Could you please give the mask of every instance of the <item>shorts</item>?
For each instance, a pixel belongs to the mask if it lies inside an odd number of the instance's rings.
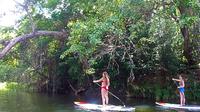
[[[180,89],[179,87],[179,92],[184,93],[184,91],[185,91],[183,87],[181,87]]]

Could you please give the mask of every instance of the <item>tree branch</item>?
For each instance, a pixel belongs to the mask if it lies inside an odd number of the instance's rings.
[[[16,45],[16,44],[25,40],[37,37],[44,36],[52,36],[59,39],[67,38],[67,33],[64,31],[61,32],[57,31],[37,31],[35,32],[34,32],[27,34],[14,38],[11,40],[9,42],[3,49],[4,50],[0,51],[0,59],[1,59],[10,51],[12,47]]]
[[[30,0],[26,0],[24,4],[22,4],[18,2],[15,0],[14,1],[26,11],[27,15],[30,20],[31,28],[32,28],[32,32],[35,32],[36,28],[36,25],[34,21],[33,16],[32,17],[30,10],[29,12],[29,8],[31,5],[31,1]]]
[[[9,41],[7,40],[2,39],[1,41],[0,39],[0,44],[4,46],[8,45]]]

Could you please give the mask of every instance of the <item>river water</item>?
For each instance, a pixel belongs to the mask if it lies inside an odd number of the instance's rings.
[[[77,98],[72,95],[52,95],[35,93],[17,92],[1,92],[0,90],[0,112],[87,112],[82,110],[81,110],[73,105],[73,101],[77,100]],[[125,102],[127,106],[136,106],[140,108],[146,108],[146,107],[154,109],[155,112],[186,112],[188,111],[176,110],[171,110],[163,109],[159,107],[156,107],[154,103],[155,101],[150,100],[138,99],[132,99],[134,98],[126,99],[126,100],[122,98]],[[110,102],[111,104],[120,105],[120,102],[116,99],[111,97],[110,100]],[[100,103],[100,99],[98,98],[95,98],[87,100],[89,101],[97,103]]]

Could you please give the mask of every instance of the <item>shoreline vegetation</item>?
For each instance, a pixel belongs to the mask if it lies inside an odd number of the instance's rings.
[[[20,84],[16,82],[0,82],[0,92],[2,92],[6,91],[4,92],[8,91],[6,92],[12,91],[10,92],[15,91],[25,91],[23,92],[28,91],[26,92],[30,91],[30,88],[26,88],[28,87],[24,84]]]
[[[158,101],[172,100],[180,98],[179,97],[178,90],[175,83],[174,82],[169,79],[171,79],[171,75],[165,75],[165,78],[169,81],[162,81],[163,77],[157,77],[161,75],[154,75],[150,78],[146,76],[145,76],[141,79],[146,81],[136,80],[133,82],[129,82],[127,87],[119,89],[120,86],[122,86],[122,85],[118,85],[116,86],[112,84],[111,86],[111,90],[114,94],[115,93],[121,97],[134,98],[150,99]],[[198,83],[198,76],[200,75],[196,74],[196,75],[191,74],[189,75],[184,75],[186,86],[186,92],[185,90],[186,99],[189,100],[194,101],[200,99],[200,95],[198,91],[200,91],[200,83]],[[30,91],[39,93],[44,91],[39,91],[34,85],[22,84],[14,82],[1,82],[0,85],[0,91],[18,91],[18,90],[26,92],[30,92]],[[94,86],[88,86],[88,88],[83,87],[76,90],[77,94],[71,87],[66,93],[54,93],[57,94],[73,94],[77,97],[90,95],[94,96],[99,94],[93,92],[98,91],[99,87],[97,87],[93,85]],[[195,73],[200,71],[200,69],[194,69]],[[190,79],[192,77],[196,77],[197,79],[194,78]],[[75,85],[71,85],[72,87]],[[53,93],[48,93],[51,94]]]

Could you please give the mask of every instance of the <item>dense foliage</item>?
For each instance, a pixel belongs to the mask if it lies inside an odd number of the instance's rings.
[[[9,40],[17,36],[26,34],[34,30],[65,31],[69,34],[67,38],[59,39],[49,38],[49,36],[42,36],[36,39],[29,39],[17,44],[1,61],[0,66],[0,81],[13,81],[30,85],[39,91],[55,93],[65,93],[70,91],[83,90],[90,87],[92,78],[98,78],[103,70],[107,70],[111,78],[111,85],[113,89],[120,88],[127,91],[127,95],[139,97],[153,97],[159,99],[166,99],[173,95],[176,97],[175,88],[170,78],[175,77],[180,73],[184,73],[184,77],[187,82],[187,87],[195,91],[199,90],[200,58],[200,2],[197,0],[25,0],[24,4],[29,8],[23,9],[28,13],[19,22],[17,28],[7,28],[1,27],[0,32],[2,40]],[[190,91],[187,97],[194,98],[200,98],[200,93],[193,97]],[[4,48],[3,42],[0,47]]]

